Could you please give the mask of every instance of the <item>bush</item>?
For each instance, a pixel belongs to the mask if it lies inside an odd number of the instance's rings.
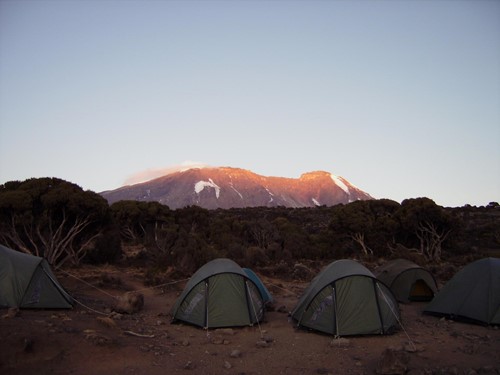
[[[97,238],[94,245],[94,248],[88,251],[83,261],[90,264],[106,264],[104,263],[112,264],[118,262],[122,257],[122,249],[121,244],[120,233],[116,230],[110,230],[105,233]]]

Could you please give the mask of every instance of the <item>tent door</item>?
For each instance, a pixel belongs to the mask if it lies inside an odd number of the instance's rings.
[[[412,285],[409,297],[410,302],[411,301],[428,301],[432,299],[434,294],[425,281],[421,279],[417,279],[413,285]]]

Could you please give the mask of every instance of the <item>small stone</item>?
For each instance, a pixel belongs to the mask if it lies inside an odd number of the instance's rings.
[[[342,347],[346,347],[350,346],[350,340],[345,338],[338,338],[331,340],[329,345],[333,347],[333,346]]]
[[[267,335],[265,336],[261,339],[267,343],[269,343],[274,342],[274,338],[270,336]]]
[[[231,328],[219,328],[221,329],[216,329],[216,333],[222,334],[225,335],[234,335],[235,333],[235,331]]]
[[[287,312],[287,307],[284,305],[280,305],[282,306],[278,307],[276,311],[280,313],[287,313],[288,311]]]
[[[185,339],[184,339],[181,344],[181,345],[186,347],[187,346],[191,345],[190,344],[189,340]]]
[[[229,369],[233,368],[232,367],[231,363],[227,361],[225,361],[224,364],[224,368]]]
[[[405,351],[410,353],[414,353],[418,351],[419,351],[417,347],[414,343],[409,343],[405,345],[404,348]],[[422,351],[421,349],[420,351]]]
[[[194,363],[192,361],[188,361],[184,366],[184,369],[191,370],[195,368],[196,367]]]
[[[18,316],[19,316],[20,313],[19,308],[10,308],[6,311],[8,312],[1,317],[5,319],[10,318],[14,318]]]
[[[144,306],[144,295],[140,293],[134,292],[128,292],[119,297],[117,302],[114,308],[115,311],[119,313],[133,314],[139,312]]]
[[[115,321],[112,318],[108,317],[97,317],[96,320],[105,326],[111,328],[115,328],[117,325]]]
[[[260,348],[264,348],[269,347],[269,343],[264,340],[260,340],[256,342],[256,346]]]
[[[238,358],[241,357],[242,354],[240,350],[234,349],[236,350],[232,350],[230,354],[230,357],[234,358]]]

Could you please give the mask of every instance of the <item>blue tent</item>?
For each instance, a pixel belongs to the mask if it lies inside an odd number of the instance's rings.
[[[258,288],[262,296],[264,303],[271,303],[273,302],[273,298],[269,291],[268,290],[264,285],[260,279],[251,269],[247,268],[243,268],[243,270],[247,275],[254,283]]]

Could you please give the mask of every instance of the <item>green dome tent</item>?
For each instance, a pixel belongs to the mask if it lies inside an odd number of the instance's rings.
[[[397,300],[401,302],[420,301],[430,301],[437,291],[437,285],[433,276],[429,271],[406,259],[395,259],[376,269],[374,273],[376,277],[391,289]]]
[[[19,252],[0,245],[0,306],[7,307],[32,308],[71,308],[73,303],[72,297],[67,294],[55,278],[47,261],[43,258]]]
[[[339,260],[332,263],[322,270],[311,282],[304,292],[291,314],[299,327],[305,327],[322,332],[339,336],[378,334],[387,334],[392,332],[396,327],[400,318],[398,304],[391,291],[372,274],[367,268],[353,260]]]
[[[237,263],[229,259],[221,258],[210,261],[196,271],[188,282],[185,288],[172,309],[172,321],[181,321],[206,328],[213,328],[252,325],[262,320],[264,313],[264,300],[258,288]]]
[[[467,320],[479,323],[496,325],[500,324],[500,258],[485,258],[473,262],[469,264],[453,276],[444,286],[424,310],[425,313],[452,318]]]

